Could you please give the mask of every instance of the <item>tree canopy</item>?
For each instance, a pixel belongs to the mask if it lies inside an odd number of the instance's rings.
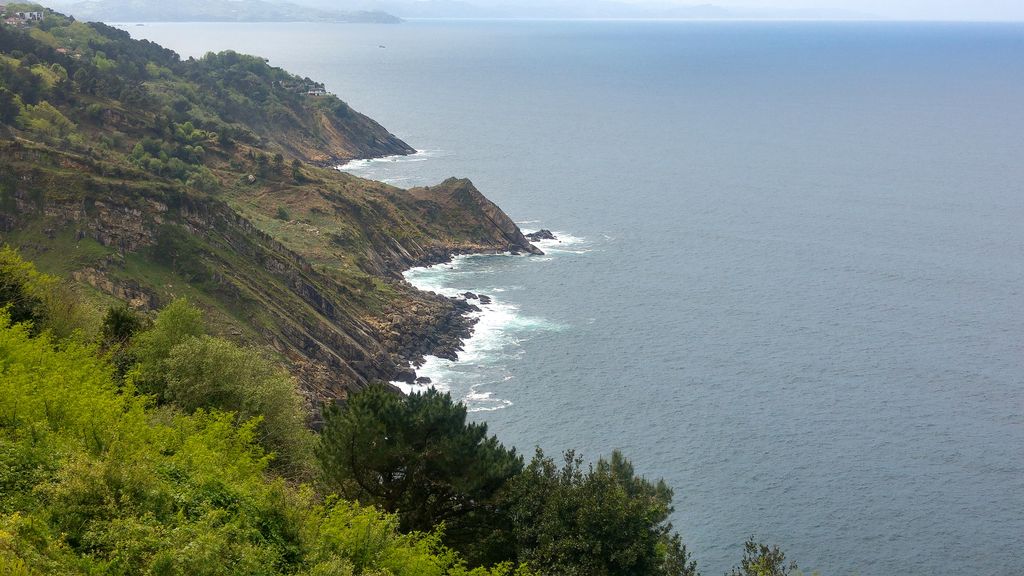
[[[466,423],[466,407],[434,389],[403,397],[381,385],[374,385],[350,398],[343,408],[332,407],[325,411],[325,422],[317,452],[326,486],[345,497],[398,513],[404,530],[427,530],[441,523],[445,526],[446,542],[476,559],[487,554],[485,549],[500,527],[492,520],[500,514],[499,492],[524,466],[514,449],[507,449],[493,436],[488,436],[486,423]]]
[[[317,452],[326,486],[346,497],[399,513],[402,529],[418,530],[444,523],[444,542],[464,553],[471,562],[515,561],[525,563],[547,574],[576,575],[693,576],[696,567],[667,519],[671,511],[672,492],[663,481],[652,483],[636,475],[630,462],[618,451],[586,471],[581,459],[569,451],[561,468],[539,451],[525,469],[521,458],[487,434],[485,424],[466,422],[466,407],[434,389],[404,397],[379,385],[354,395],[342,406],[328,409]]]
[[[215,576],[228,574],[323,576],[530,576],[530,571],[507,564],[470,570],[460,556],[442,545],[439,531],[401,532],[397,516],[287,482],[269,466],[274,460],[263,448],[262,417],[244,418],[235,412],[211,407],[213,397],[201,390],[190,396],[188,410],[173,403],[154,405],[151,396],[138,393],[131,381],[117,378],[106,354],[81,333],[58,341],[51,330],[35,332],[31,318],[12,323],[10,292],[3,292],[0,301],[0,574],[22,576],[69,574]],[[209,358],[223,355],[228,365],[248,352],[240,348],[229,352],[198,352],[200,370],[182,375],[203,388],[246,383],[248,372],[206,369]],[[176,329],[189,326],[190,307],[180,303],[153,325],[169,344]],[[10,282],[12,272],[20,278],[35,270],[10,255],[11,261],[0,272],[0,280]],[[214,343],[195,336],[187,336],[189,354]],[[118,327],[134,323],[118,311]],[[167,357],[175,357],[176,344]]]
[[[635,474],[632,464],[619,451],[614,451],[610,459],[599,459],[596,466],[585,469],[581,458],[571,451],[565,453],[562,467],[538,449],[529,466],[512,483],[509,493],[517,558],[546,573],[574,576],[650,575],[696,576],[696,567],[685,547],[667,519],[672,510],[672,490],[662,481],[653,483]]]

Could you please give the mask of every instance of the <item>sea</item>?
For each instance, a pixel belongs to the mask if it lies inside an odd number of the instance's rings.
[[[541,243],[545,256],[478,255],[407,273],[411,283],[446,295],[470,291],[492,297],[457,362],[429,359],[419,372],[466,404],[471,416],[529,458],[538,447],[553,457],[572,447],[591,462],[620,448],[647,479],[663,478],[675,489],[674,523],[704,574],[723,574],[738,563],[747,537],[778,545],[803,569],[827,575],[957,574],[990,575],[1024,574],[1024,24],[908,22],[531,21],[425,20],[393,25],[191,23],[120,25],[136,37],[152,39],[188,57],[228,49],[265,56],[273,64],[315,79],[419,150],[414,156],[350,163],[344,171],[407,188],[467,176],[526,230],[551,229],[558,239]]]

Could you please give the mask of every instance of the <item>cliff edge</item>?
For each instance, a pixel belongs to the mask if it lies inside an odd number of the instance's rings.
[[[313,403],[342,396],[375,380],[410,379],[412,365],[426,353],[452,357],[471,328],[465,317],[467,304],[413,289],[400,275],[407,267],[444,261],[454,254],[481,252],[538,253],[510,219],[467,180],[450,179],[436,186],[404,190],[321,167],[348,159],[410,153],[412,148],[335,97],[317,93],[316,83],[269,66],[264,59],[227,52],[181,62],[174,53],[101,24],[83,24],[48,11],[46,26],[0,27],[0,241],[17,247],[43,270],[75,281],[86,297],[108,305],[122,300],[143,311],[156,310],[183,296],[205,309],[211,330],[240,342],[260,343],[277,352]]]

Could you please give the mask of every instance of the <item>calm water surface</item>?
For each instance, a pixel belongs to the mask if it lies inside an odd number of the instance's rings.
[[[471,289],[494,297],[459,364],[431,361],[424,371],[475,410],[505,442],[530,453],[537,444],[552,454],[576,446],[590,459],[623,448],[648,477],[664,477],[677,489],[675,522],[706,574],[721,574],[735,563],[749,534],[781,545],[802,567],[830,574],[1024,574],[1024,74],[1024,25],[776,23],[432,22],[385,26],[305,24],[160,24],[125,28],[191,56],[228,48],[270,57],[271,63],[317,79],[423,152],[409,159],[351,165],[353,172],[405,186],[432,183],[452,175],[468,177],[526,228],[551,227],[564,241],[546,244],[547,257],[480,257],[409,275],[418,285],[449,292]]]

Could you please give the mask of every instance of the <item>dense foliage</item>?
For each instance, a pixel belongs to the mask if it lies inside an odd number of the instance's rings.
[[[225,182],[215,173],[242,152],[250,156],[251,170],[265,178],[275,167],[277,175],[284,175],[283,151],[296,156],[354,144],[348,137],[372,141],[388,134],[373,122],[351,110],[343,101],[325,92],[323,85],[270,66],[265,59],[228,51],[183,61],[176,53],[147,40],[132,40],[127,32],[101,23],[82,23],[41,7],[28,5],[19,8],[44,11],[44,20],[22,27],[0,25],[0,128],[17,129],[32,141],[82,155],[103,164],[102,171],[124,177],[139,168],[147,175],[185,184],[194,191],[214,192]],[[270,148],[281,156],[276,166],[272,165]]]
[[[212,409],[234,413],[240,422],[256,418],[259,443],[274,456],[273,467],[291,478],[300,479],[310,475],[312,434],[305,425],[305,412],[296,385],[291,377],[257,350],[240,347],[228,341],[205,335],[200,311],[183,300],[177,300],[158,314],[152,328],[138,335],[131,350],[138,361],[127,375],[139,389],[187,412]]]
[[[14,249],[4,246],[0,250],[0,305],[6,305],[8,314],[12,322],[27,322],[33,331],[48,330],[59,338],[65,338],[78,331],[90,332],[96,329],[97,318],[85,308],[78,305],[78,298],[68,285],[53,277],[39,273],[31,263],[23,261]]]
[[[278,325],[261,317],[299,310],[313,326],[337,312],[331,303],[315,310],[283,287],[300,287],[303,299],[317,300],[331,289],[353,300],[385,288],[365,271],[381,269],[372,255],[368,219],[398,240],[418,226],[384,202],[382,189],[354,193],[301,162],[302,151],[320,147],[324,133],[380,144],[381,131],[310,79],[292,76],[258,58],[229,52],[183,61],[174,53],[103,24],[81,23],[48,11],[43,21],[21,29],[0,24],[0,225],[24,228],[28,244],[49,243],[50,270],[77,271],[93,266],[124,269],[154,285],[184,284],[209,298],[203,312],[182,298],[148,318],[119,303],[102,312],[82,303],[68,284],[41,273],[5,247],[0,257],[0,574],[424,574],[527,575],[530,568],[549,575],[694,575],[687,551],[669,523],[671,490],[638,476],[621,453],[588,468],[571,452],[561,467],[539,452],[529,464],[467,417],[465,407],[436,392],[404,397],[377,385],[328,410],[319,440],[306,426],[308,408],[278,358],[242,343],[258,329],[232,341],[208,335],[203,314],[220,307],[262,329]],[[112,197],[130,215],[153,211],[161,224],[149,240],[132,247],[88,242],[80,230],[53,230],[41,216],[54,206],[113,209]],[[234,237],[200,238],[174,218],[223,201],[244,197],[255,182],[266,183],[263,225],[278,234],[253,233],[261,250]],[[748,549],[744,574],[785,575],[780,552]],[[290,236],[298,210],[324,230],[332,252],[318,252],[307,236]],[[305,260],[272,260],[286,251],[270,238],[319,256],[313,262],[332,265],[332,278],[316,275]],[[309,198],[333,202],[293,211],[280,204],[303,183],[318,187]],[[248,288],[265,283],[266,301]],[[273,276],[286,265],[295,276]],[[287,307],[264,309],[291,297]],[[379,300],[365,298],[360,313]],[[429,201],[415,206],[439,212]]]
[[[499,496],[506,483],[523,470],[522,459],[515,452],[502,446],[494,436],[488,436],[485,423],[466,423],[466,408],[433,389],[403,398],[379,385],[352,396],[344,409],[327,409],[318,452],[324,480],[328,488],[346,497],[375,505],[385,510],[398,513],[404,530],[427,530],[443,521],[447,543],[461,550],[474,561],[506,559],[505,508]]]
[[[662,481],[653,483],[635,475],[632,465],[620,452],[614,451],[609,460],[600,459],[594,467],[584,469],[582,460],[571,451],[566,454],[561,468],[539,450],[525,472],[515,479],[509,493],[517,559],[550,574],[605,576],[624,574],[678,576],[695,576],[696,568],[681,540],[667,520],[671,511],[672,490]]]
[[[0,314],[0,574],[212,574],[407,575],[510,575],[515,571],[507,565],[490,570],[467,570],[458,556],[441,545],[440,532],[401,532],[395,516],[333,497],[321,498],[309,488],[290,485],[268,468],[273,459],[260,445],[262,420],[215,409],[185,409],[175,404],[155,405],[151,397],[137,392],[131,377],[120,382],[106,357],[80,336],[56,341],[47,330],[36,336],[30,320],[12,325],[9,300]],[[148,337],[149,346],[177,330],[188,333],[188,307],[179,303],[169,316],[159,318],[151,331],[163,331],[162,337]],[[200,391],[189,402],[211,404],[217,399]],[[211,378],[232,380],[234,373],[216,372]],[[211,340],[189,340],[185,341],[203,347]]]
[[[445,522],[447,543],[476,561],[522,561],[546,574],[601,576],[618,574],[692,576],[697,570],[667,519],[671,511],[671,490],[662,482],[652,483],[636,475],[630,463],[617,451],[609,460],[599,460],[595,468],[584,471],[581,460],[570,452],[562,469],[540,451],[524,470],[521,458],[488,435],[484,424],[466,423],[466,408],[435,390],[402,398],[378,386],[353,396],[342,409],[328,410],[318,452],[327,486],[345,496],[397,512],[405,529],[422,529]]]

